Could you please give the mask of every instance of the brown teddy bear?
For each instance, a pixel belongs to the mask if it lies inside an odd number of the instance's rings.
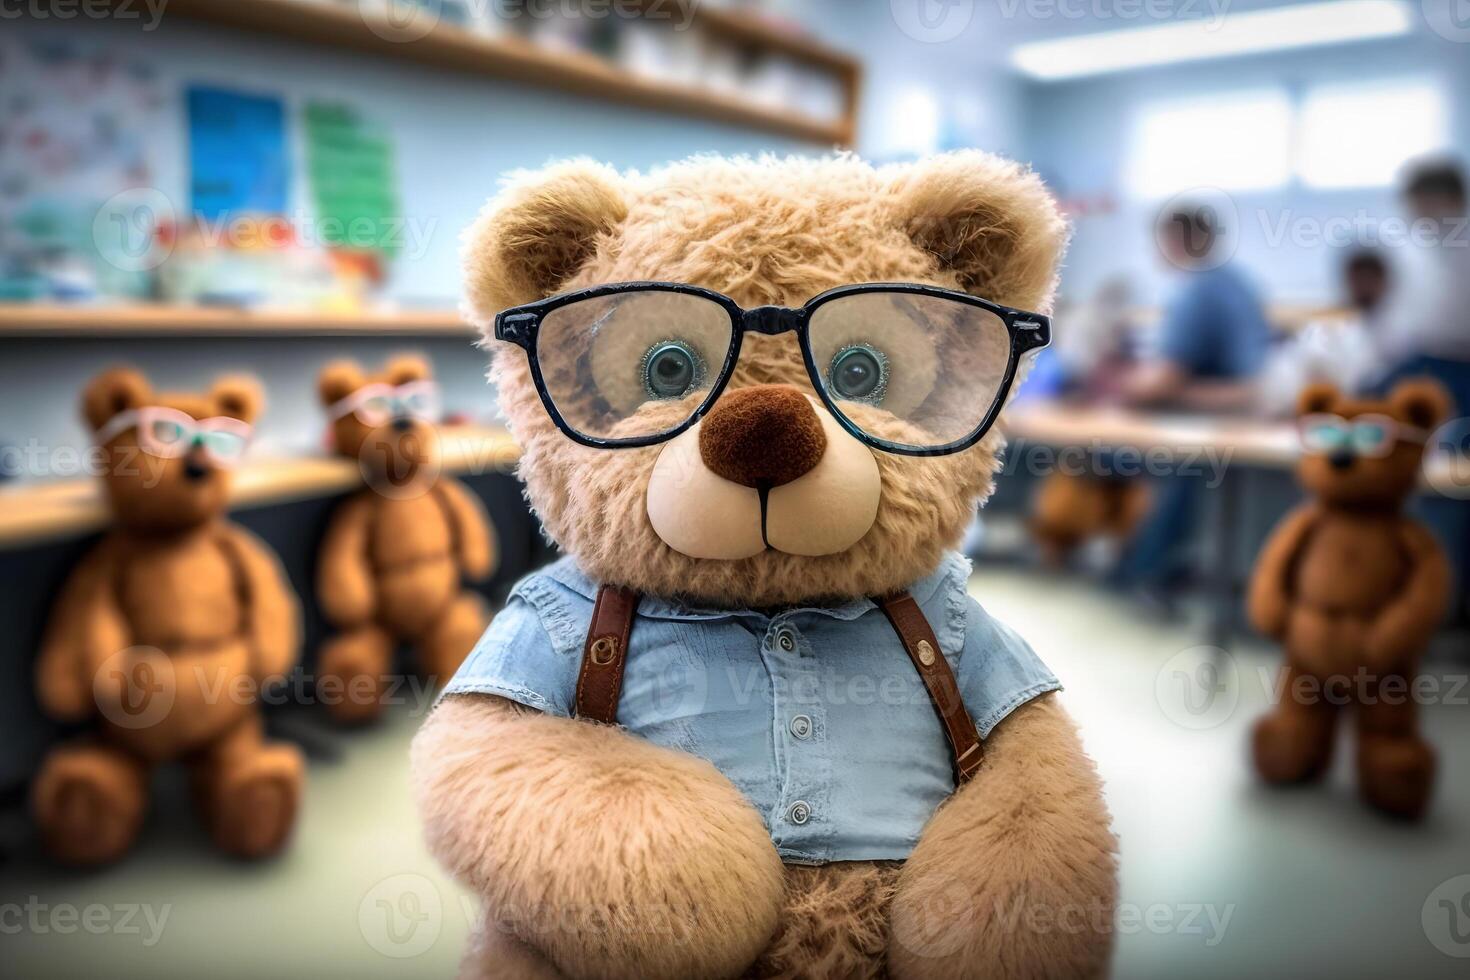
[[[1384,400],[1349,398],[1327,383],[1305,388],[1298,403],[1304,452],[1297,473],[1312,498],[1284,519],[1260,553],[1249,588],[1249,614],[1254,627],[1284,645],[1287,661],[1276,707],[1255,727],[1253,747],[1257,770],[1270,783],[1293,783],[1321,777],[1331,757],[1339,709],[1350,702],[1357,714],[1359,791],[1368,803],[1392,815],[1415,819],[1425,812],[1433,786],[1434,754],[1419,733],[1411,687],[1419,659],[1443,616],[1449,599],[1450,575],[1447,560],[1429,531],[1403,513],[1403,504],[1416,487],[1427,438],[1453,412],[1449,394],[1431,379],[1401,381]]]
[[[855,158],[731,160],[703,157],[640,177],[577,161],[521,177],[493,201],[466,240],[469,313],[495,338],[492,377],[522,454],[519,471],[538,516],[567,557],[521,581],[416,738],[412,766],[430,848],[483,902],[485,918],[464,964],[465,976],[582,978],[1095,976],[1107,970],[1116,886],[1113,839],[1098,777],[1036,654],[968,596],[969,565],[953,552],[997,470],[1002,438],[991,426],[1022,355],[1046,344],[1049,305],[1066,228],[1039,179],[1014,165],[974,151],[878,170]]]
[[[344,501],[334,514],[320,548],[316,591],[325,618],[342,633],[327,642],[321,652],[319,695],[336,719],[346,722],[367,721],[380,715],[396,642],[414,643],[423,673],[438,683],[452,676],[490,620],[483,600],[463,583],[487,577],[495,564],[494,538],[482,504],[459,481],[440,471],[438,453],[438,396],[427,361],[415,356],[398,356],[373,376],[351,361],[336,361],[321,370],[318,393],[328,410],[335,452],[358,460],[368,485]]]
[[[104,460],[103,482],[115,523],[64,584],[45,635],[37,666],[36,688],[44,711],[61,722],[92,722],[92,734],[57,746],[46,756],[33,783],[32,809],[48,851],[67,864],[96,865],[120,858],[137,838],[147,804],[149,772],[155,764],[178,760],[188,764],[198,807],[218,847],[240,857],[257,858],[280,850],[293,827],[302,789],[303,761],[295,747],[264,741],[257,697],[262,685],[281,681],[299,654],[299,610],[283,571],[268,549],[245,530],[222,519],[229,501],[229,471],[242,456],[263,402],[258,385],[248,378],[221,379],[207,394],[157,394],[135,370],[113,369],[94,379],[85,390],[82,411]]]
[[[1119,543],[1127,542],[1147,513],[1151,498],[1146,485],[1136,480],[1115,476],[1108,477],[1057,471],[1050,474],[1039,484],[1032,499],[1029,527],[1045,561],[1054,566],[1062,566],[1077,548],[1098,538],[1108,538]]]

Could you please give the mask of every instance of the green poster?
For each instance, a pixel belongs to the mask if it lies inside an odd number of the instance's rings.
[[[321,230],[321,238],[327,245],[395,256],[402,248],[400,209],[396,188],[391,141],[383,127],[348,106],[326,103],[309,103],[305,109],[305,129],[308,178]]]

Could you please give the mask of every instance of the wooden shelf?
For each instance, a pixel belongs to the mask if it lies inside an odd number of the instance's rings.
[[[473,338],[477,332],[453,312],[428,311],[387,314],[347,314],[310,311],[253,311],[149,305],[137,306],[83,307],[40,305],[0,304],[0,336],[249,336],[287,334],[310,336],[378,335],[405,334]]]
[[[109,514],[97,479],[76,479],[0,487],[0,551],[100,530],[108,523]],[[362,485],[362,474],[354,461],[342,457],[312,456],[252,461],[235,474],[231,496],[231,511],[345,493]],[[519,457],[519,448],[502,428],[450,427],[443,430],[441,448],[444,471],[460,475],[476,475],[493,472],[509,472]]]
[[[381,15],[359,10],[355,5],[317,0],[169,0],[168,14],[196,20],[452,70],[563,90],[587,97],[756,128],[822,144],[852,145],[860,64],[855,60],[736,13],[692,8],[693,22],[752,45],[771,48],[836,74],[849,91],[844,119],[819,121],[797,112],[765,107],[726,94],[639,77],[591,54],[545,48],[518,36],[481,34],[443,21],[418,40],[394,39],[394,30]]]

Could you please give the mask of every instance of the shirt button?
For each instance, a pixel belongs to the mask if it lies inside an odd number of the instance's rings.
[[[801,740],[805,740],[809,738],[812,732],[812,719],[808,716],[804,714],[799,714],[791,719],[789,729],[792,735],[796,738]]]
[[[797,646],[795,631],[788,626],[782,626],[777,630],[776,637],[776,643],[779,649],[788,653],[795,651]]]
[[[793,824],[800,825],[804,825],[809,821],[812,812],[809,804],[804,801],[796,801],[788,808],[788,817]]]

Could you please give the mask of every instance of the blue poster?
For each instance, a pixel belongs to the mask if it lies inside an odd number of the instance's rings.
[[[187,102],[192,204],[195,214],[210,221],[248,213],[280,214],[286,212],[289,177],[284,106],[280,99],[250,95],[228,90],[196,86],[187,89]]]

